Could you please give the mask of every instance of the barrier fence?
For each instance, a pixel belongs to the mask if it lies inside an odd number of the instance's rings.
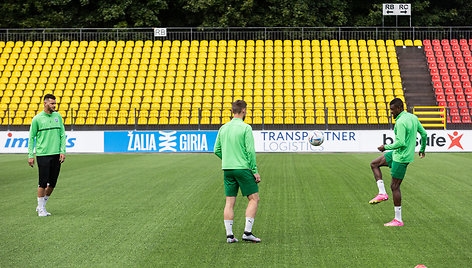
[[[334,40],[376,40],[381,39],[390,40],[458,39],[472,39],[472,27],[442,27],[243,27],[215,28],[166,27],[167,35],[162,37],[154,36],[154,28],[44,28],[22,29],[0,29],[0,41],[88,41],[151,40],[247,40],[308,40],[321,39]]]
[[[87,116],[83,117],[78,115],[78,111],[71,108],[68,110],[59,110],[67,130],[145,130],[157,129],[160,130],[180,130],[184,129],[197,130],[217,130],[224,123],[221,116],[220,123],[203,122],[207,119],[211,121],[211,117],[206,117],[203,112],[211,113],[211,109],[197,109],[198,113],[198,120],[192,121],[186,123],[168,121],[167,123],[148,123],[149,116],[145,117],[146,119],[145,123],[140,123],[139,119],[141,112],[149,115],[150,110],[141,110],[137,108],[133,108],[125,111],[127,115],[126,122],[117,122],[116,124],[102,123],[98,123],[98,119],[93,123],[86,123]],[[276,123],[275,120],[272,124],[265,123],[264,116],[255,116],[252,109],[248,109],[248,114],[253,119],[249,122],[255,130],[306,129],[306,128],[313,129],[327,130],[334,129],[393,129],[393,121],[390,115],[387,116],[387,121],[381,122],[378,115],[355,115],[357,124],[351,124],[347,122],[332,121],[333,118],[339,117],[339,110],[346,114],[346,109],[334,109],[328,108],[311,110],[315,116],[313,118],[315,123],[297,123],[295,119],[297,108],[291,108],[278,110],[286,112],[289,111],[294,114],[292,123]],[[25,130],[29,128],[29,122],[15,123],[14,118],[11,114],[9,108],[6,109],[0,130]],[[118,114],[123,110],[110,110],[109,112]],[[359,120],[359,117],[364,117],[367,122],[364,123]],[[263,108],[258,111],[263,115],[266,109]],[[180,119],[184,115],[180,114],[174,118]],[[258,117],[261,121],[255,121],[253,117]],[[298,109],[307,113],[306,109]],[[270,109],[273,112],[278,109]],[[77,120],[83,120],[79,124]],[[346,119],[348,116],[341,116]],[[384,107],[389,107],[386,103]],[[371,117],[375,122],[371,121]],[[321,115],[318,114],[322,111]],[[108,116],[103,118],[107,119]]]

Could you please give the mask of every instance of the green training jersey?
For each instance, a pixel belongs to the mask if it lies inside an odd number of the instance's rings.
[[[43,111],[35,116],[32,120],[30,128],[30,133],[28,147],[28,157],[33,159],[34,153],[34,147],[37,156],[42,156],[60,154],[64,154],[66,145],[65,130],[61,115],[57,112],[53,112],[51,115]]]
[[[223,125],[219,130],[215,144],[214,152],[218,157],[222,159],[222,169],[250,169],[253,174],[257,174],[256,159],[254,143],[254,139],[251,126],[245,123],[240,118],[233,118],[231,121]]]
[[[385,150],[394,150],[393,155],[393,161],[401,163],[408,163],[413,162],[414,158],[416,144],[417,132],[419,132],[421,136],[421,145],[420,152],[424,152],[426,145],[427,134],[425,130],[419,121],[416,115],[403,111],[397,116],[394,129],[395,137],[395,141],[393,144],[385,145]]]

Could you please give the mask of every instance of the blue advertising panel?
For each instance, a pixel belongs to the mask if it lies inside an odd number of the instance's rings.
[[[107,152],[213,152],[214,146],[218,131],[109,131],[104,133],[104,151]]]

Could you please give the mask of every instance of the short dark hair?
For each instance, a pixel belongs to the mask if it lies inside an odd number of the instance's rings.
[[[395,107],[399,107],[403,108],[404,107],[404,103],[403,103],[402,99],[398,98],[394,98],[394,99],[390,101],[390,106],[394,105]]]
[[[240,114],[244,108],[245,109],[247,107],[247,103],[243,100],[238,100],[234,102],[233,101],[232,108],[232,112],[235,114]]]
[[[54,95],[50,94],[46,94],[43,99],[43,101],[46,101],[47,99],[51,99],[55,100],[56,99]]]

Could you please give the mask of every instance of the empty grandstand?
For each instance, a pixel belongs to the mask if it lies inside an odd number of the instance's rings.
[[[469,74],[472,69],[472,61],[468,39],[442,39],[398,39],[362,37],[371,33],[366,31],[357,38],[344,38],[339,34],[330,39],[331,32],[323,32],[325,36],[306,38],[297,31],[293,34],[280,33],[269,38],[257,38],[260,30],[232,36],[226,36],[209,31],[197,37],[178,31],[166,38],[142,37],[136,34],[115,40],[90,33],[84,38],[56,33],[46,38],[37,38],[34,34],[7,37],[0,44],[0,114],[2,128],[26,129],[33,116],[42,110],[42,97],[49,92],[57,97],[58,111],[63,116],[66,125],[81,129],[113,128],[168,129],[215,129],[231,119],[231,102],[243,98],[249,105],[249,113],[245,120],[256,128],[273,129],[316,128],[391,128],[392,122],[388,109],[388,102],[396,96],[405,100],[405,91],[412,91],[416,88],[405,88],[397,52],[407,47],[414,48],[424,55],[425,68],[429,67],[428,94],[436,94],[436,102],[433,106],[445,107],[447,123],[470,123],[470,111],[472,100],[472,91]],[[407,107],[412,109],[415,103],[406,98]]]

